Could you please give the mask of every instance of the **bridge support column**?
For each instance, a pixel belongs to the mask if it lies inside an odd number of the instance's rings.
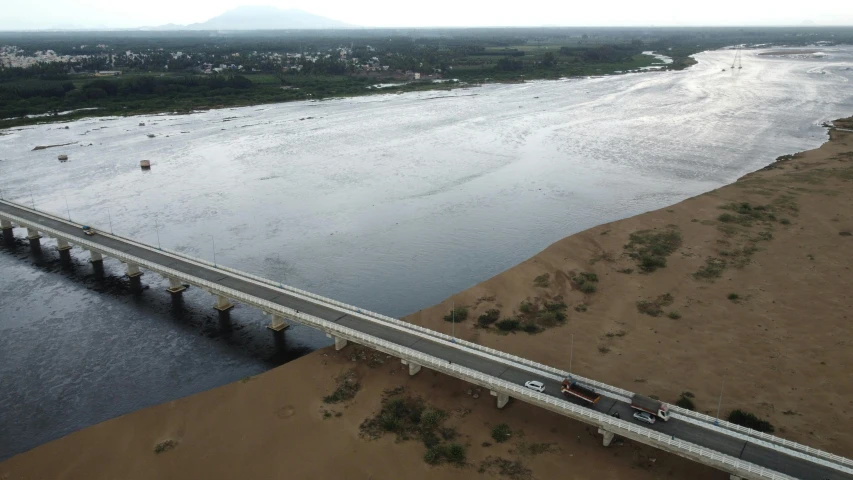
[[[290,326],[281,315],[270,314],[270,323],[267,328],[272,331],[276,348],[280,349],[284,347],[284,330]]]
[[[14,244],[14,236],[12,223],[8,220],[0,220],[0,227],[2,230],[3,242],[8,245]]]
[[[188,288],[180,282],[177,278],[172,277],[168,277],[169,283],[169,288],[166,290],[171,293],[173,297],[181,296],[182,292]]]
[[[72,247],[68,243],[65,239],[57,238],[57,250],[59,251],[61,263],[65,264],[70,263],[71,258],[70,253]]]
[[[234,308],[234,306],[227,297],[216,294],[216,302],[214,308],[219,312],[219,321],[220,329],[226,331],[231,330],[231,325],[230,310]]]
[[[497,408],[502,408],[508,403],[509,397],[507,394],[503,394],[495,391],[490,391],[491,395],[496,397],[497,404]]]
[[[730,476],[730,480],[743,480],[742,477],[736,476],[738,475],[731,474]]]
[[[142,272],[140,272],[138,265],[131,263],[127,263],[127,273],[126,273],[130,280],[130,287],[133,292],[140,292],[142,289],[141,280]],[[101,261],[103,260],[100,254],[97,256],[101,257]],[[93,255],[96,252],[92,252]]]
[[[342,350],[346,346],[348,342],[347,340],[342,338],[336,337],[330,334],[326,334],[327,337],[330,338],[334,339],[335,350],[338,351]]]
[[[41,237],[36,229],[27,228],[28,234],[27,238],[29,241],[31,248],[35,250],[40,250],[40,239]]]
[[[610,445],[615,435],[613,432],[610,432],[603,429],[599,428],[597,432],[603,435],[602,445],[606,447]]]
[[[409,374],[410,376],[414,376],[416,374],[421,370],[422,366],[420,365],[404,359],[401,359],[401,363],[404,365],[408,365],[409,369]]]
[[[101,253],[94,251],[90,251],[90,263],[94,264],[97,263],[102,263],[103,261],[103,257]]]

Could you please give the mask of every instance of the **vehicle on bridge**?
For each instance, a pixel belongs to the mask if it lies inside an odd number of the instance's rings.
[[[82,228],[83,231],[86,235],[91,236],[95,235],[95,230],[90,227],[86,225],[85,224]]]
[[[639,421],[650,424],[654,424],[655,422],[655,417],[650,414],[646,412],[638,412],[634,413],[633,417]]]
[[[563,380],[561,387],[561,391],[566,397],[573,396],[579,398],[591,404],[596,404],[602,396],[590,388],[581,385],[570,377],[568,377]]]
[[[527,381],[524,386],[530,389],[542,393],[545,389],[545,387],[543,383],[539,381]]]
[[[631,400],[631,406],[633,409],[641,411],[657,417],[664,421],[668,421],[669,417],[668,406],[659,401],[639,394],[634,394]]]

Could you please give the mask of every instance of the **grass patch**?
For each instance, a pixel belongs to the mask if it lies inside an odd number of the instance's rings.
[[[741,248],[737,248],[730,250],[720,250],[718,254],[722,257],[726,257],[731,263],[731,265],[737,268],[743,268],[751,262],[751,256],[759,250],[754,243],[750,243]]]
[[[426,463],[434,465],[442,463],[444,461],[460,466],[465,465],[467,457],[466,447],[458,443],[451,443],[449,444],[441,444],[428,448],[423,457]]]
[[[496,309],[488,309],[484,314],[480,315],[477,321],[478,325],[482,327],[487,327],[493,324],[499,320],[500,314],[500,310]]]
[[[590,294],[596,292],[597,288],[598,278],[595,273],[587,272],[583,272],[578,275],[572,278],[572,281],[575,285],[577,289],[586,294]]]
[[[604,337],[611,338],[619,338],[623,337],[628,333],[623,330],[618,330],[620,331],[612,332],[607,332]]]
[[[663,307],[670,306],[674,301],[674,297],[668,293],[659,296],[653,300],[642,300],[637,302],[636,305],[638,312],[651,316],[657,317],[663,314]]]
[[[772,424],[768,421],[760,419],[754,414],[738,409],[731,411],[728,417],[729,422],[762,432],[769,433],[773,433],[775,429]]]
[[[734,293],[730,293],[727,297],[730,301],[736,301],[740,298],[738,294]]]
[[[460,306],[452,310],[442,318],[448,322],[461,322],[467,320],[468,316],[468,308],[464,306]]]
[[[853,236],[853,233],[849,232],[851,231],[839,231],[838,235],[839,234],[841,236]]]
[[[547,288],[550,284],[550,273],[545,273],[534,278],[534,286],[541,288]]]
[[[642,272],[649,273],[666,266],[666,258],[676,251],[682,245],[682,237],[676,226],[672,226],[662,231],[652,230],[642,230],[630,234],[629,241],[624,247],[630,257],[634,259]]]
[[[598,255],[593,257],[589,261],[589,265],[593,265],[599,261],[605,261],[609,263],[612,263],[616,261],[615,255],[611,252],[604,251]]]
[[[157,444],[154,448],[154,453],[157,454],[163,453],[173,449],[177,447],[178,443],[177,441],[170,439],[164,441]]]
[[[768,231],[763,231],[758,233],[756,238],[752,239],[754,241],[768,241],[773,239],[773,237],[772,232]]]
[[[695,410],[695,404],[693,400],[694,396],[691,392],[682,392],[675,404],[680,407],[689,410]]]
[[[732,237],[741,231],[737,226],[728,224],[717,224],[717,228],[724,236],[728,237]]]
[[[509,460],[497,457],[490,456],[481,462],[478,471],[480,473],[485,473],[487,472],[509,478],[511,480],[531,480],[533,477],[532,471],[528,468],[519,460]]]
[[[670,311],[667,316],[671,319],[672,319],[676,320],[681,318],[682,317],[680,313],[677,311]]]
[[[511,429],[508,424],[504,423],[500,423],[492,428],[491,434],[491,438],[497,443],[501,443],[506,442],[510,438],[512,433]]]
[[[513,332],[521,329],[521,322],[516,319],[509,318],[496,322],[495,326],[501,331],[506,332]]]
[[[604,354],[606,354],[610,352],[611,350],[608,346],[602,345],[601,344],[598,348],[599,353]]]
[[[574,307],[575,311],[580,312],[586,312],[588,308],[586,304],[582,303],[580,304],[579,304]]]
[[[345,374],[338,377],[337,380],[337,387],[333,393],[323,398],[323,402],[331,404],[338,403],[350,400],[355,397],[360,388],[360,383],[358,382],[354,371],[350,371]]]
[[[760,205],[752,205],[748,202],[736,202],[718,207],[729,212],[718,215],[718,221],[726,223],[736,223],[748,227],[757,221],[765,222],[772,221],[776,221],[776,217],[771,207]]]
[[[797,216],[799,212],[799,206],[796,200],[795,196],[788,194],[783,194],[773,200],[771,204],[773,208],[779,210],[784,211],[793,216]]]
[[[522,441],[516,446],[516,453],[521,456],[525,456],[529,457],[545,453],[555,453],[559,451],[559,449],[555,443],[530,443]]]
[[[525,333],[532,334],[539,333],[544,330],[540,327],[534,324],[530,323],[524,323],[521,328]]]
[[[621,269],[618,269],[617,271],[618,273],[629,274],[633,273],[634,270],[631,268],[625,268]]]
[[[546,301],[541,304],[538,298],[533,301],[526,300],[521,302],[518,309],[520,313],[514,318],[508,318],[497,321],[500,312],[496,310],[487,313],[488,317],[481,316],[478,322],[484,328],[493,323],[499,332],[510,332],[523,331],[530,334],[539,333],[545,329],[561,325],[567,320],[566,311],[568,307],[558,296],[551,301]]]
[[[705,265],[701,267],[698,271],[693,274],[693,277],[698,280],[712,280],[720,277],[728,265],[726,261],[715,257],[707,257]]]
[[[424,461],[431,464],[437,464],[445,461],[458,465],[465,465],[467,454],[465,447],[457,443],[445,443],[459,436],[455,429],[442,426],[447,417],[444,411],[430,407],[421,398],[401,397],[397,392],[390,392],[390,395],[383,399],[380,411],[372,417],[365,420],[360,426],[360,436],[373,440],[387,433],[395,434],[398,441],[417,439],[421,440],[427,450],[424,454]]]

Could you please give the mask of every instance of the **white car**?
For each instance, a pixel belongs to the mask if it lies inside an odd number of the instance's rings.
[[[544,391],[545,387],[543,383],[539,381],[527,381],[524,386],[530,389],[541,393]]]
[[[654,424],[656,420],[655,420],[654,416],[653,416],[646,412],[637,412],[633,414],[634,418],[642,422],[650,424]]]

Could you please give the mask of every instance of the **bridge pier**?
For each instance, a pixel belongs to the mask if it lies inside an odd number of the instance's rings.
[[[736,476],[738,475],[730,474],[730,480],[743,480],[742,477]]]
[[[68,243],[65,239],[57,238],[57,249],[60,254],[60,259],[62,264],[69,264],[71,260],[70,252],[72,247]]]
[[[90,253],[90,263],[94,264],[103,262],[103,257],[101,253],[91,250]]]
[[[507,394],[503,394],[495,391],[490,391],[491,395],[496,397],[497,404],[497,408],[501,409],[502,408],[508,403],[509,397]]]
[[[131,290],[134,292],[139,292],[142,290],[141,281],[142,272],[140,272],[138,265],[129,262],[125,265],[127,265],[127,271],[126,275],[129,277]],[[96,252],[92,252],[93,256]],[[99,253],[98,255],[100,258],[101,256]]]
[[[10,220],[0,220],[0,229],[2,229],[3,242],[8,245],[12,245],[14,242],[14,228]]]
[[[616,435],[612,432],[607,431],[599,427],[598,432],[599,433],[603,435],[602,445],[606,447],[610,445],[612,441],[615,436]]]
[[[30,246],[33,250],[40,251],[40,240],[41,236],[39,234],[38,230],[30,228],[27,228],[28,234],[27,239],[29,240]]]
[[[266,327],[272,331],[275,344],[277,349],[280,349],[284,347],[284,330],[290,326],[286,322],[282,316],[274,314],[270,314],[270,324]]]
[[[404,359],[401,359],[401,363],[404,365],[408,365],[409,369],[409,374],[410,376],[414,376],[416,374],[421,370],[422,366],[409,361]]]
[[[219,325],[221,330],[227,331],[231,330],[231,325],[230,310],[234,308],[234,306],[227,297],[216,294],[216,302],[214,308],[218,311],[219,317]]]
[[[333,336],[331,334],[327,334],[325,335],[329,338],[333,338],[334,340],[335,350],[338,351],[342,350],[347,344],[349,342],[345,339]]]
[[[183,292],[188,288],[180,282],[177,278],[171,277],[167,277],[169,281],[169,288],[166,290],[171,293],[173,297],[180,297]]]

